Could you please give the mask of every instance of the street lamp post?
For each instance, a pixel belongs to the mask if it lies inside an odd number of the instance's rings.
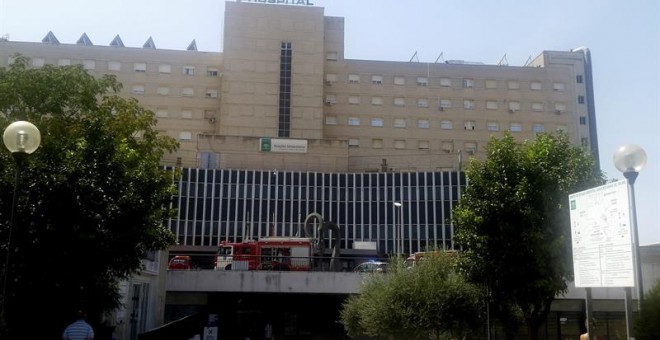
[[[623,145],[617,149],[613,156],[614,164],[618,170],[622,172],[627,181],[628,187],[629,207],[632,235],[633,256],[635,280],[635,285],[638,297],[638,310],[640,310],[643,299],[642,268],[639,243],[634,190],[634,183],[639,173],[646,163],[646,155],[644,151],[641,147],[634,145]],[[625,295],[626,329],[628,338],[632,338],[633,334],[633,316],[631,292],[630,286],[624,289]]]
[[[397,249],[396,253],[398,258],[403,252],[403,220],[402,216],[403,212],[403,203],[401,202],[394,202],[394,204],[397,209],[399,213],[398,215],[399,219],[399,227],[397,230],[396,225],[396,217],[394,222],[395,228],[395,234],[397,235],[395,239],[396,240],[396,244],[395,249]]]
[[[7,285],[10,274],[10,256],[12,252],[11,244],[14,225],[14,214],[20,180],[20,173],[23,165],[28,155],[32,153],[39,147],[41,139],[40,132],[36,126],[29,122],[25,121],[18,121],[11,124],[4,130],[3,139],[5,145],[12,155],[16,163],[14,188],[9,223],[9,227],[6,248],[6,253],[2,291],[2,308],[0,316],[3,326],[6,326]]]

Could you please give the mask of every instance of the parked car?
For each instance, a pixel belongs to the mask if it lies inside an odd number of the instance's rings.
[[[368,261],[362,263],[355,267],[353,271],[355,272],[368,273],[383,273],[387,272],[387,262],[377,261]]]
[[[176,255],[178,256],[175,256],[171,259],[170,260],[168,264],[168,269],[171,270],[188,270],[192,268],[191,260],[191,256],[180,255]]]

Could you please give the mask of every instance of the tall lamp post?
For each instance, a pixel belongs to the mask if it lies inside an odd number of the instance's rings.
[[[12,252],[11,244],[14,225],[14,213],[19,185],[20,173],[28,154],[32,153],[39,147],[41,139],[40,132],[36,126],[29,122],[25,121],[18,121],[11,124],[4,130],[3,139],[5,145],[12,155],[16,163],[14,189],[9,224],[9,228],[6,249],[6,258],[4,272],[2,291],[2,308],[0,316],[4,327],[6,326],[7,284],[10,273],[10,256]]]
[[[647,157],[645,151],[640,147],[636,145],[623,145],[617,149],[613,156],[614,164],[618,170],[622,172],[628,183],[629,203],[629,208],[631,219],[631,225],[633,241],[633,255],[635,267],[635,273],[637,293],[639,302],[638,306],[641,306],[643,298],[642,266],[640,252],[636,212],[634,188],[634,184],[639,172],[646,165]]]
[[[402,216],[403,212],[403,203],[401,202],[394,202],[394,205],[397,209],[399,213],[398,215],[399,219],[399,227],[397,230],[396,225],[396,220],[394,224],[395,226],[395,234],[397,235],[395,239],[397,240],[396,243],[395,249],[397,249],[396,253],[398,258],[403,252],[403,220]]]

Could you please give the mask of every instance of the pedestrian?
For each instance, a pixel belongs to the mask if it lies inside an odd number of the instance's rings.
[[[93,329],[85,320],[86,314],[83,310],[79,310],[76,321],[67,326],[63,333],[62,338],[64,340],[90,340],[94,339],[94,333]]]
[[[269,340],[273,338],[273,331],[272,324],[268,321],[265,326],[264,333],[264,339],[265,339]]]

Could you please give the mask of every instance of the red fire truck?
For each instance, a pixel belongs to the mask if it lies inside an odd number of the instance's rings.
[[[308,238],[267,238],[254,241],[255,240],[239,243],[230,243],[223,241],[220,246],[216,257],[215,266],[215,270],[267,270],[300,271],[307,271],[311,269],[312,251],[312,241]]]

